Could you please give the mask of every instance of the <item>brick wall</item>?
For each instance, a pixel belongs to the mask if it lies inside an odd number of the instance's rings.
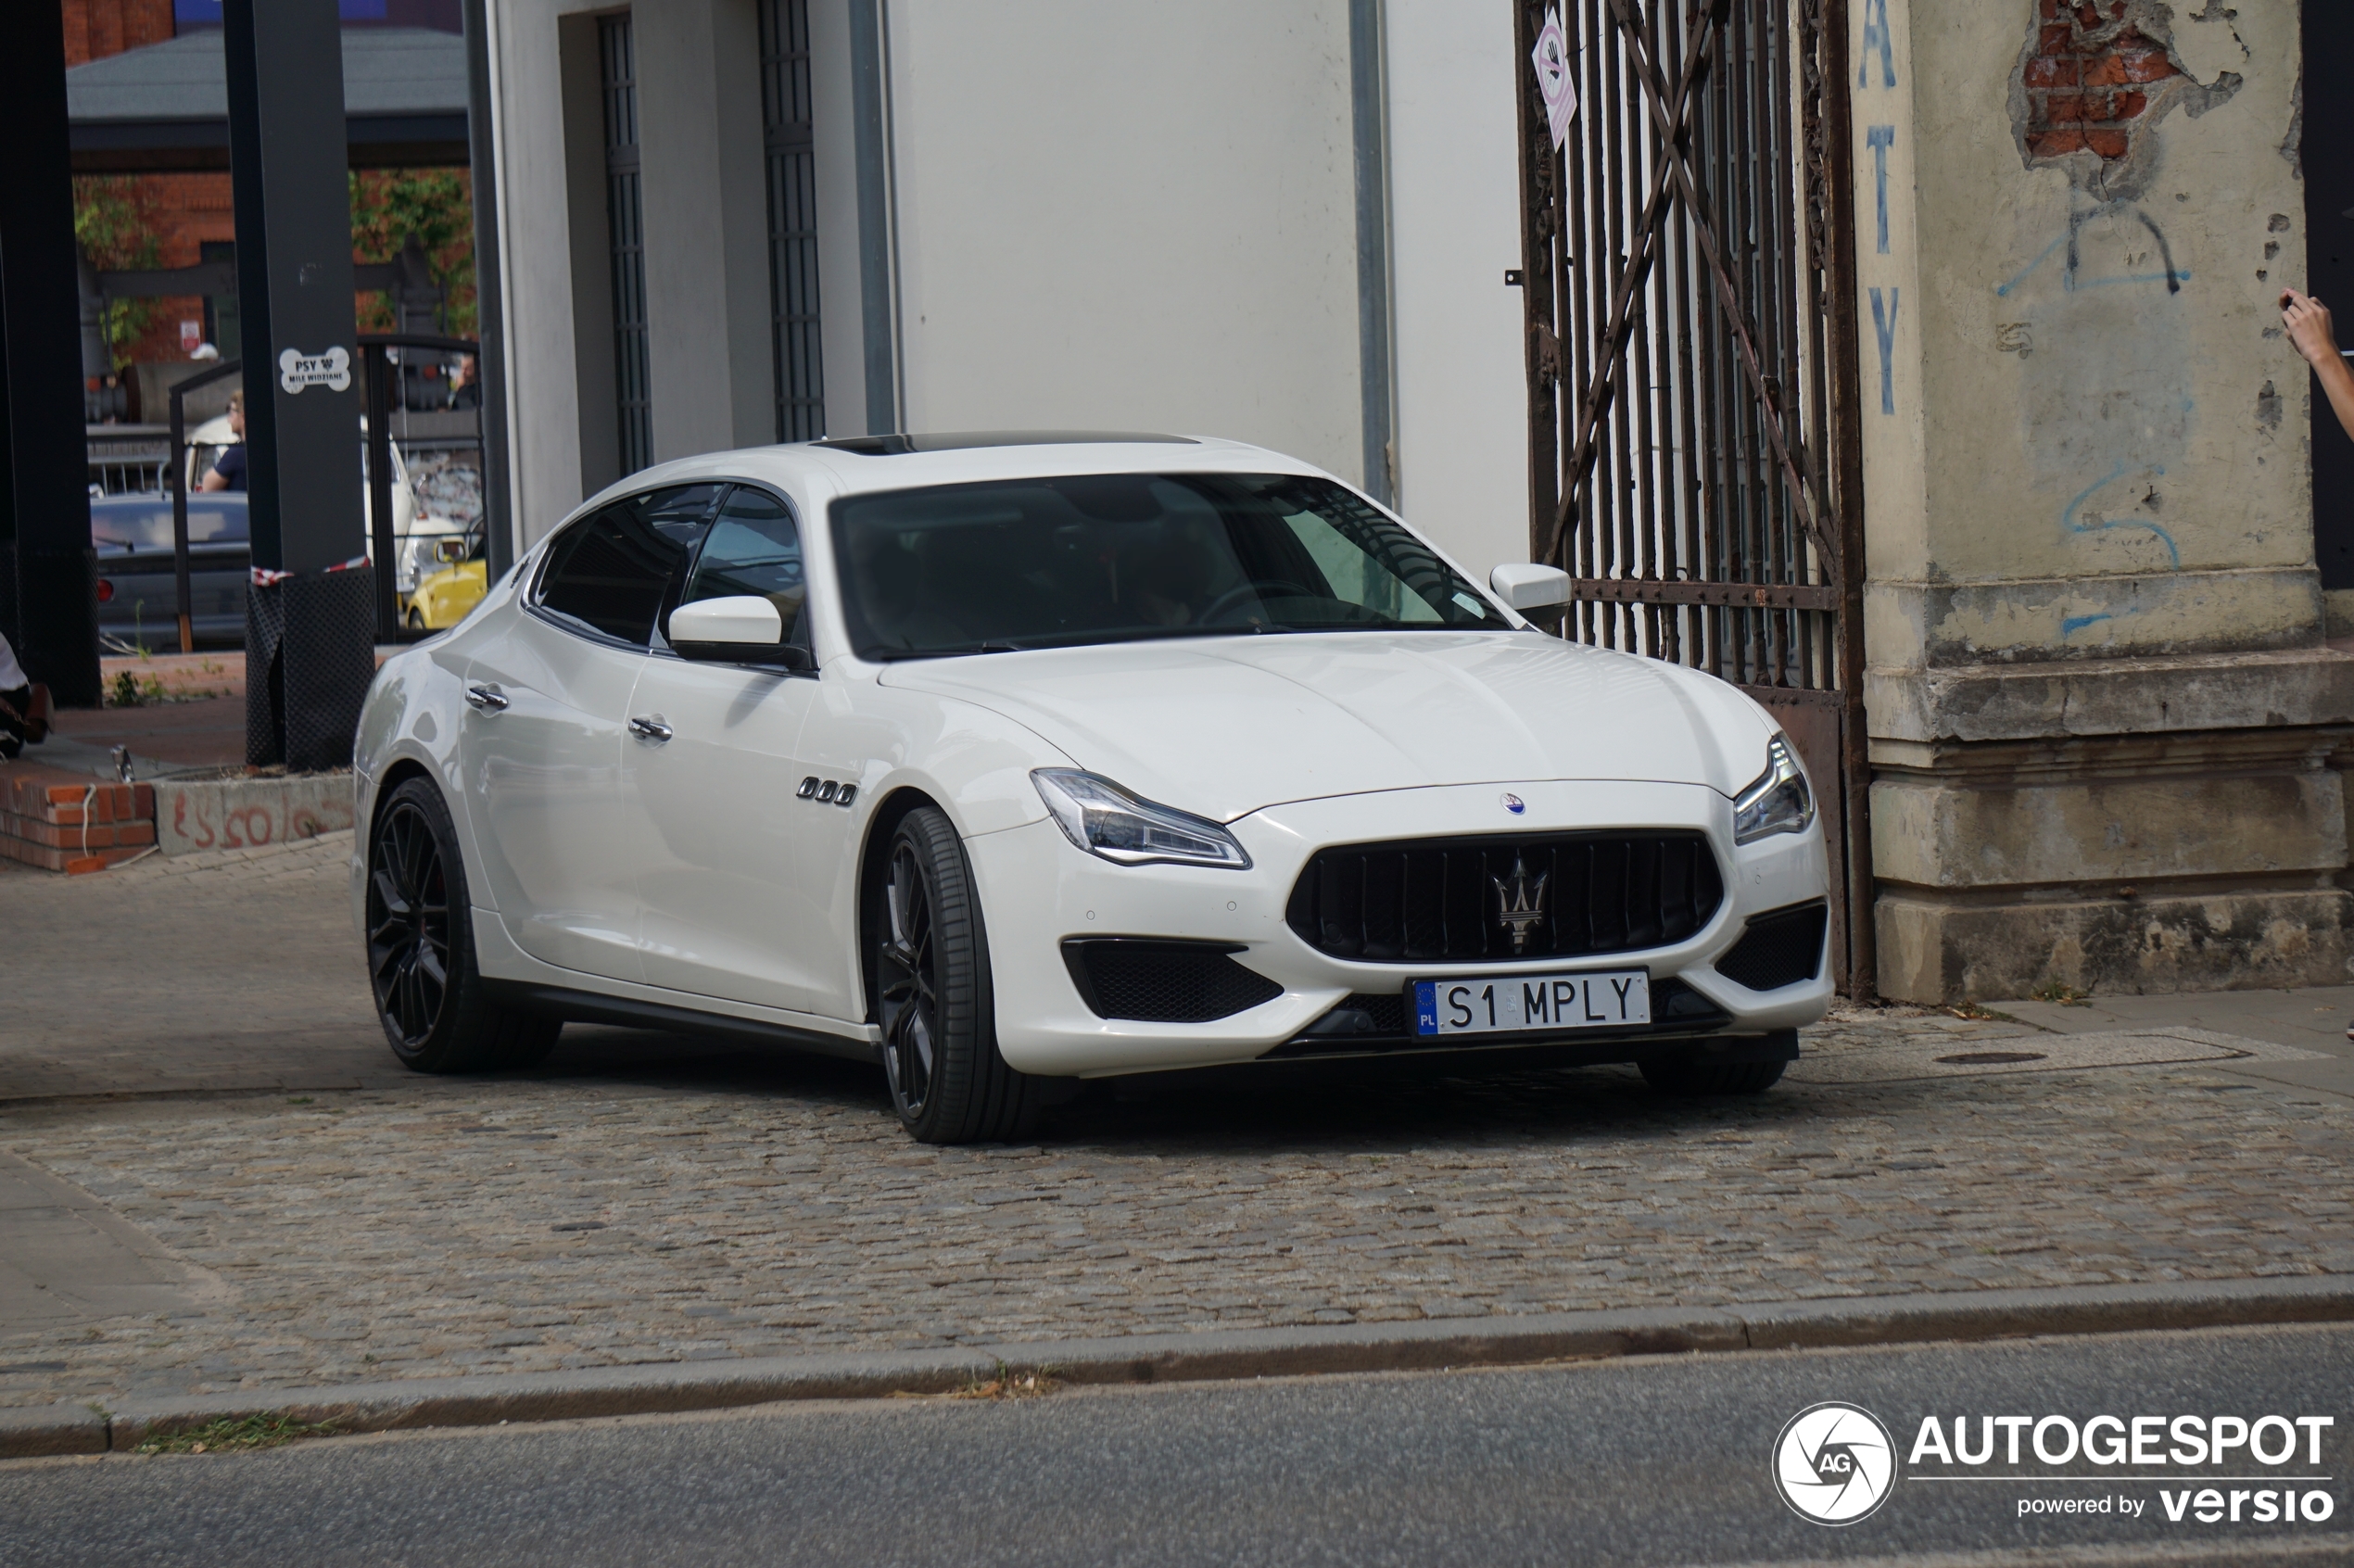
[[[73,66],[171,38],[175,35],[172,0],[62,0],[68,67]]]
[[[2164,44],[2154,41],[2139,27],[2129,0],[2071,5],[2065,0],[2039,0],[2040,28],[2033,52],[2024,64],[2020,77],[2028,97],[2027,144],[2032,158],[2056,158],[2084,150],[2098,154],[2104,160],[2121,161],[2129,156],[2133,136],[2149,108],[2155,84],[2183,75]]]
[[[108,784],[43,765],[19,762],[0,776],[0,855],[50,870],[81,873],[101,870],[146,853],[156,844],[156,804],[153,786]]]

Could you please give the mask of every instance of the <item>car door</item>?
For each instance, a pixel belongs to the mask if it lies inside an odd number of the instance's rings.
[[[639,728],[627,746],[624,782],[640,907],[639,938],[646,982],[691,993],[794,1010],[812,1010],[813,975],[829,964],[834,943],[812,938],[807,927],[800,839],[815,817],[849,816],[842,807],[800,795],[799,737],[818,683],[814,673],[685,660],[657,644],[630,708]],[[767,597],[779,610],[788,642],[808,648],[805,575],[798,520],[785,500],[761,488],[740,485],[721,503],[677,601],[753,594]]]
[[[587,974],[633,981],[643,978],[637,944],[637,888],[624,843],[621,778],[630,700],[644,669],[661,606],[702,526],[718,487],[675,487],[603,508],[572,525],[552,544],[525,607],[480,642],[465,673],[468,711],[459,745],[490,892],[515,942],[536,958]]]

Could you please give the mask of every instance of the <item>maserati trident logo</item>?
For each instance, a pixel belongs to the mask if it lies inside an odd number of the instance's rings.
[[[1519,854],[1509,877],[1490,879],[1498,900],[1497,921],[1511,932],[1515,955],[1525,952],[1529,933],[1544,920],[1548,875],[1532,876]]]

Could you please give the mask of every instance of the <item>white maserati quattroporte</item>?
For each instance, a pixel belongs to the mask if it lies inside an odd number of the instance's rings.
[[[1729,685],[1677,665],[1561,641],[1516,613],[1567,596],[1559,571],[1505,564],[1484,585],[1365,496],[1305,463],[1236,443],[1141,435],[860,437],[709,455],[654,467],[596,498],[527,552],[462,625],[385,663],[359,728],[353,903],[385,1030],[403,1062],[437,1073],[535,1062],[567,1018],[724,1031],[880,1062],[905,1127],[926,1142],[1015,1137],[1077,1080],[1211,1066],[1411,1056],[1442,1069],[1630,1062],[1672,1093],[1749,1093],[1772,1085],[1828,1003],[1826,853],[1806,777],[1766,712]]]

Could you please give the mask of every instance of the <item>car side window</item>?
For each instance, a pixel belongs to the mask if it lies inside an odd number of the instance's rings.
[[[733,489],[715,515],[680,601],[684,604],[715,598],[751,595],[766,598],[777,607],[785,628],[784,641],[806,646],[804,566],[797,525],[791,511],[775,497],[747,486]]]
[[[650,644],[665,596],[701,538],[718,486],[676,487],[614,503],[574,525],[551,549],[535,603],[542,610],[582,629],[641,648]]]

